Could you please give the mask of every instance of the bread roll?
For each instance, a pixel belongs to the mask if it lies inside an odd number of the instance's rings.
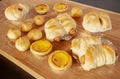
[[[30,21],[24,21],[21,25],[21,31],[26,32],[30,31],[32,28],[32,22]]]
[[[14,4],[9,6],[5,9],[5,15],[8,20],[19,20],[23,18],[29,11],[29,7],[25,4],[21,3],[16,3],[18,4]]]
[[[99,12],[98,12],[92,11],[94,12],[89,12],[86,14],[85,15],[83,19],[83,20],[82,24],[84,29],[91,32],[104,32],[112,29],[111,21],[109,15],[105,13]]]
[[[81,66],[83,69],[88,71],[97,67],[100,67],[104,65],[114,64],[116,60],[115,50],[109,45],[105,44],[103,44],[101,39],[100,38],[91,36],[92,37],[88,36],[90,37],[86,36],[88,37],[84,36],[86,37],[79,37],[72,40],[72,44],[71,47],[74,57],[77,61],[81,63]]]
[[[31,29],[33,30],[29,31],[27,35],[30,40],[37,40],[41,39],[42,35],[42,34],[41,30],[37,29]]]
[[[51,41],[54,41],[56,39],[62,40],[60,39],[67,40],[68,40],[72,37],[70,35],[74,34],[77,26],[76,22],[72,19],[70,15],[66,13],[62,13],[64,14],[60,14],[55,18],[53,18],[49,20],[45,23],[45,29],[44,27],[45,30],[46,38]]]
[[[71,14],[72,17],[77,18],[77,17],[81,17],[83,13],[82,9],[81,9],[77,7],[72,7]]]
[[[18,50],[24,52],[22,51],[26,51],[29,47],[30,45],[30,41],[26,38],[24,37],[20,37],[20,38],[16,40],[15,45],[15,46]]]
[[[44,24],[45,22],[45,20],[43,16],[38,15],[34,17],[34,23],[39,26]]]
[[[50,55],[48,59],[48,64],[49,62],[50,67],[56,70],[65,70],[71,67],[72,63],[72,58],[71,57],[66,51],[62,50],[57,50],[53,52],[50,54]]]
[[[21,30],[18,28],[10,28],[7,33],[8,38],[11,39],[16,39],[20,37],[21,35]]]

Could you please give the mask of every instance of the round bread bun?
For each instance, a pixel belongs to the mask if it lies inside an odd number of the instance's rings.
[[[10,28],[7,33],[8,38],[11,39],[16,39],[20,37],[21,35],[21,30],[18,28]]]
[[[39,40],[34,42],[33,42],[30,47],[30,49],[31,53],[35,55],[39,55],[42,56],[47,54],[51,52],[52,48],[52,44],[47,40]]]
[[[56,70],[65,70],[71,67],[72,63],[72,58],[71,57],[66,51],[62,50],[57,50],[53,52],[50,54],[50,55],[48,59],[48,64],[49,62],[50,67]]]
[[[26,21],[22,23],[21,26],[21,31],[26,32],[30,31],[32,28],[32,22],[30,21]]]
[[[16,3],[18,4],[14,4],[9,6],[5,9],[5,15],[8,20],[19,20],[23,18],[29,11],[29,7],[25,4],[21,3]]]
[[[83,13],[82,9],[81,9],[77,7],[72,7],[71,14],[72,17],[76,18],[77,17],[81,17]]]
[[[28,32],[27,36],[28,36],[30,40],[37,40],[41,39],[42,35],[42,34],[41,30],[37,29],[32,29],[32,30]]]
[[[59,12],[63,12],[67,10],[68,8],[68,6],[64,3],[56,3],[53,8],[54,11]]]
[[[38,15],[34,17],[34,23],[39,26],[44,24],[45,22],[45,20],[43,16]]]
[[[39,3],[36,7],[35,5],[35,11],[39,14],[44,14],[48,12],[49,8],[50,7],[46,4],[42,4],[44,3],[40,4]]]
[[[98,12],[92,11],[94,12],[90,12],[86,14],[85,15],[83,19],[83,20],[82,24],[84,29],[90,32],[104,32],[108,30],[111,30],[112,28],[110,17],[109,18],[108,14],[100,12]]]
[[[26,51],[29,47],[30,45],[30,41],[26,38],[24,37],[20,37],[20,38],[16,40],[15,45],[15,46],[18,50],[24,52],[22,51]]]

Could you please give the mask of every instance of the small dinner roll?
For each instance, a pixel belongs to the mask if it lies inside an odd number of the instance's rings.
[[[29,11],[29,7],[25,4],[21,3],[16,3],[18,4],[14,4],[9,6],[5,9],[5,15],[8,20],[19,20],[23,18]]]
[[[42,34],[41,30],[37,29],[32,29],[32,30],[28,32],[27,36],[28,36],[30,40],[37,40],[41,39],[42,35]]]
[[[32,22],[30,21],[26,21],[22,23],[21,26],[21,31],[26,32],[30,31],[32,28]]]
[[[82,9],[81,9],[77,7],[72,7],[71,14],[72,17],[76,18],[77,17],[81,17],[83,13]]]
[[[30,47],[30,49],[31,53],[35,55],[39,55],[42,56],[47,54],[51,52],[52,48],[52,44],[47,40],[39,40],[34,42],[33,42]]]
[[[42,4],[44,3],[40,4],[39,3],[36,7],[35,5],[35,11],[39,14],[44,14],[48,12],[49,10],[49,6],[46,4]]]
[[[63,12],[67,10],[68,8],[68,6],[64,3],[56,3],[53,8],[54,11],[59,12]]]
[[[53,52],[50,54],[50,55],[48,59],[48,64],[49,62],[50,67],[56,70],[65,70],[71,67],[72,63],[72,58],[71,57],[66,51],[62,50],[57,50]]]
[[[30,42],[27,38],[23,37],[20,37],[20,38],[16,40],[15,45],[16,49],[23,52],[24,51],[25,51],[29,48],[30,44]]]
[[[8,38],[11,39],[16,39],[21,36],[21,30],[18,28],[10,28],[7,33]]]
[[[92,11],[93,12],[90,12],[86,14],[85,15],[83,19],[83,20],[82,24],[84,29],[90,32],[105,32],[105,31],[113,29],[112,28],[111,21],[109,15],[105,13]]]
[[[38,15],[34,17],[34,23],[39,26],[44,24],[45,22],[45,20],[43,16],[39,15]]]

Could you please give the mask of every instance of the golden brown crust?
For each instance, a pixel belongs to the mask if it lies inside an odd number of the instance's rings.
[[[83,19],[83,20],[82,24],[84,29],[91,32],[103,32],[109,30],[113,29],[112,28],[111,21],[109,15],[105,13],[99,12],[92,11],[94,12],[90,12],[86,13]]]

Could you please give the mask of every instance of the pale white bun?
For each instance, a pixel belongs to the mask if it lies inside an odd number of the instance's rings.
[[[52,44],[47,40],[39,40],[34,42],[33,42],[30,47],[30,49],[31,53],[35,55],[39,55],[42,56],[47,54],[51,52],[52,48]]]
[[[66,70],[70,68],[72,64],[72,58],[66,51],[62,50],[57,50],[53,52],[52,52],[49,57],[48,60],[48,64],[49,62],[50,67],[56,70]]]
[[[8,20],[19,20],[23,18],[29,11],[29,7],[25,4],[21,3],[16,3],[18,4],[14,4],[9,6],[5,9],[5,15]]]
[[[16,39],[20,37],[21,35],[21,30],[18,28],[10,28],[7,33],[8,38],[11,39]]]
[[[84,37],[79,37],[72,40],[72,44],[71,47],[73,54],[74,58],[80,63],[81,63],[81,66],[83,69],[88,71],[97,67],[100,67],[104,65],[114,64],[116,60],[116,54],[114,48],[109,45],[105,44],[103,44],[101,38],[96,37],[92,36],[86,36]]]
[[[75,34],[74,33],[76,29],[77,25],[74,19],[72,19],[72,18],[69,14],[65,13],[61,13],[63,14],[59,14],[56,18],[53,18],[49,20],[45,23],[45,27],[44,30],[45,28],[46,37],[48,40],[53,41],[54,41],[54,38],[55,40],[58,36],[60,39],[66,40],[69,40],[71,38],[70,35],[71,34]],[[71,32],[72,30],[72,33]]]
[[[29,31],[27,35],[30,40],[38,40],[42,38],[42,33],[40,29],[31,29],[33,30]]]
[[[84,29],[90,32],[104,32],[112,29],[111,21],[109,15],[105,13],[101,12],[97,12],[94,11],[90,12],[89,12],[85,14],[83,20],[82,24]]]
[[[29,49],[30,45],[30,43],[29,39],[28,39],[24,37],[20,37],[20,38],[16,40],[15,45],[16,49],[23,52],[23,51],[27,51],[25,50]]]

